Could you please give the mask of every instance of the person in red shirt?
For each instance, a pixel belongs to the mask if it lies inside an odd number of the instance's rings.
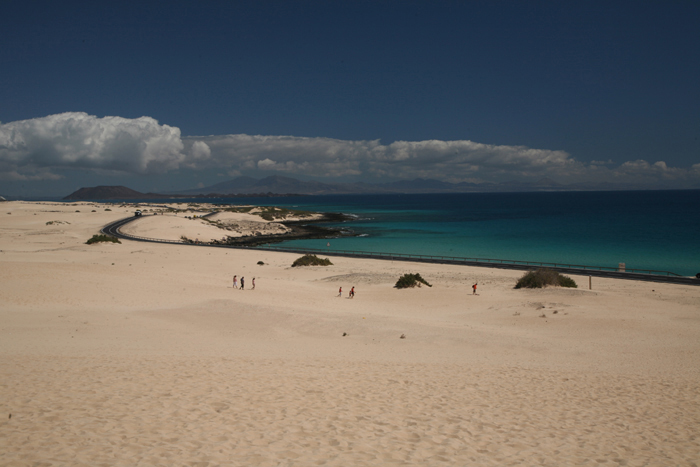
[[[476,295],[477,287],[478,283],[474,283],[476,284],[473,284],[472,289],[473,287],[473,295]]]

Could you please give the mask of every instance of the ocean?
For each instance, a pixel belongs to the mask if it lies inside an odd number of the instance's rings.
[[[617,267],[622,262],[629,269],[644,269],[666,271],[688,276],[700,273],[700,190],[682,191],[482,193],[437,194],[339,195],[269,198],[234,198],[216,200],[222,203],[272,205],[298,209],[327,212],[341,212],[355,216],[355,221],[335,225],[358,235],[343,238],[287,241],[274,246],[449,256],[474,258],[548,262],[593,266]]]

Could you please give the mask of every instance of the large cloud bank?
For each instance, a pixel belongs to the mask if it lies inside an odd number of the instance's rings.
[[[0,125],[0,176],[6,180],[36,180],[56,177],[52,170],[59,168],[88,169],[125,172],[138,174],[160,173],[179,168],[185,157],[179,128],[159,124],[155,119],[148,117],[129,119],[118,117],[99,118],[83,113],[64,113],[50,116]]]
[[[226,135],[197,138],[195,142],[203,142],[212,150],[207,164],[218,167],[228,167],[241,172],[254,169],[292,174],[302,173],[319,177],[342,177],[363,175],[373,178],[414,178],[418,177],[459,180],[503,174],[526,176],[574,169],[577,164],[566,152],[534,149],[523,147],[486,145],[469,141],[398,141],[384,146],[378,141],[351,141],[326,138],[309,138],[277,136]]]
[[[83,113],[64,113],[35,119],[0,124],[0,180],[37,180],[57,178],[68,169],[77,169],[132,174],[163,173],[180,169],[198,170],[213,169],[229,175],[282,173],[289,175],[304,175],[328,179],[393,179],[432,178],[455,182],[464,181],[497,181],[550,177],[561,182],[598,181],[696,186],[700,183],[700,163],[688,169],[668,167],[664,162],[629,161],[615,168],[611,162],[594,161],[585,165],[564,151],[530,148],[519,146],[487,145],[466,140],[450,141],[397,141],[385,146],[378,141],[353,141],[311,137],[232,135],[182,138],[178,128],[160,124],[150,117],[131,119],[116,117],[100,118]]]

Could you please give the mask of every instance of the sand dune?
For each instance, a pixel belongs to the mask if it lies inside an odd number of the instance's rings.
[[[83,243],[105,223],[133,214],[133,208],[112,205],[8,202],[0,206],[0,465],[344,465],[696,465],[700,456],[697,428],[700,421],[700,287],[593,278],[593,289],[513,290],[519,271],[336,258],[328,268],[290,268],[294,254],[130,242],[88,245]],[[420,272],[434,287],[406,290],[393,289],[394,281],[404,272]],[[149,235],[173,235],[175,216],[149,216]],[[248,288],[256,277],[256,290],[232,289],[232,275],[245,276]],[[479,296],[471,295],[471,283],[479,281]],[[346,298],[351,286],[356,286],[356,298]],[[589,279],[574,277],[581,286]]]

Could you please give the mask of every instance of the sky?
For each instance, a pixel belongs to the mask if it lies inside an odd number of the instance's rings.
[[[164,191],[206,186],[243,175],[257,177],[280,175],[331,182],[375,182],[427,178],[456,182],[535,181],[546,177],[560,183],[605,182],[663,188],[700,188],[700,1],[594,1],[582,2],[514,1],[247,1],[49,2],[3,0],[0,18],[0,196],[64,196],[83,186],[122,185],[141,191]]]

